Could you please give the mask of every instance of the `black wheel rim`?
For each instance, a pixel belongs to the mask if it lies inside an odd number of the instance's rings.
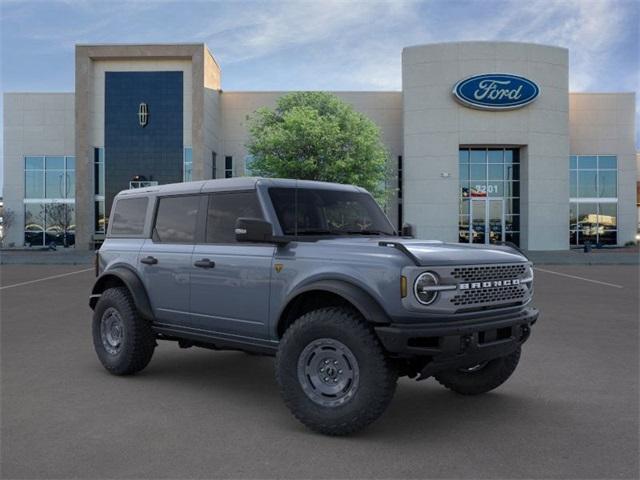
[[[121,348],[124,337],[124,323],[120,314],[115,308],[111,307],[106,309],[102,316],[100,326],[101,341],[105,349],[109,354],[114,355],[118,354]]]
[[[337,340],[326,338],[322,338],[313,341],[302,351],[299,357],[297,369],[299,382],[308,398],[315,403],[324,407],[336,407],[342,405],[353,398],[358,388],[360,375],[359,366],[356,358],[348,347]]]

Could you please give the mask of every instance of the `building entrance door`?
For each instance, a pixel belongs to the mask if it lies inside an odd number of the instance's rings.
[[[469,238],[471,243],[490,244],[494,244],[504,242],[505,236],[504,199],[500,198],[473,198],[471,201],[471,216]]]
[[[519,245],[520,235],[520,172],[519,149],[494,147],[464,147],[459,149],[459,242],[487,244],[509,241]]]

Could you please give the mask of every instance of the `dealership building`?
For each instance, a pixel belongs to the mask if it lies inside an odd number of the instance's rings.
[[[343,100],[376,123],[389,153],[391,196],[385,208],[394,225],[412,224],[417,237],[455,242],[492,243],[509,240],[528,250],[561,250],[585,244],[622,245],[635,239],[638,222],[638,173],[635,132],[635,93],[569,93],[569,53],[565,48],[513,42],[462,42],[412,46],[402,50],[402,91],[334,92]],[[75,52],[75,93],[4,93],[4,208],[15,213],[14,225],[8,230],[5,244],[40,246],[65,240],[81,249],[92,248],[103,239],[113,195],[124,189],[184,181],[249,175],[251,159],[246,150],[248,119],[258,107],[272,107],[284,92],[227,91],[222,88],[220,67],[205,44],[181,44],[115,45],[77,45]]]

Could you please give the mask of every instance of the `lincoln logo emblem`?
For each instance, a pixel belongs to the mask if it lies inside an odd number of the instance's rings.
[[[139,126],[144,127],[147,125],[149,116],[148,107],[146,103],[141,103],[139,104],[138,113]]]

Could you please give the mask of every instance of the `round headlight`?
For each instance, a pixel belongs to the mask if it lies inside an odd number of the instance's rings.
[[[534,276],[534,272],[533,268],[531,264],[528,264],[526,267],[523,280],[533,281]]]
[[[414,293],[417,300],[424,305],[428,305],[434,302],[438,296],[438,292],[435,288],[438,284],[438,279],[436,275],[430,272],[425,272],[418,276],[414,284]]]

